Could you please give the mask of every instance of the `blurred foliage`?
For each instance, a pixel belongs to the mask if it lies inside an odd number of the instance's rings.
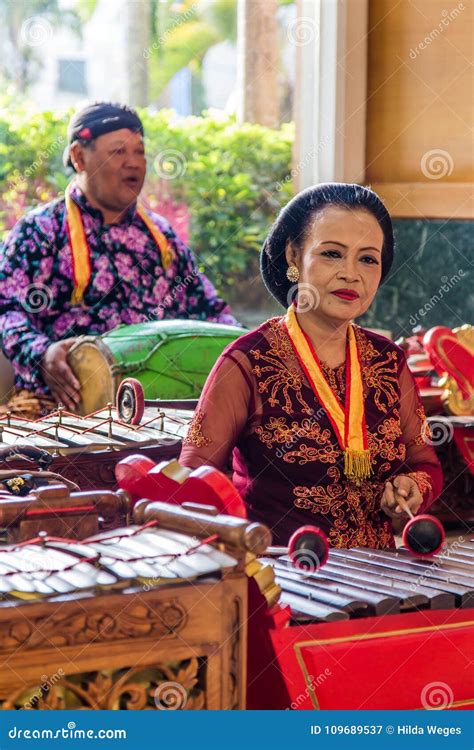
[[[245,272],[250,259],[255,258],[268,228],[279,209],[288,199],[291,193],[291,183],[286,181],[284,190],[277,189],[289,174],[291,167],[292,126],[286,126],[277,131],[255,125],[236,126],[235,119],[221,116],[192,117],[176,122],[172,121],[170,112],[160,111],[156,116],[144,115],[149,154],[169,151],[170,163],[176,162],[178,176],[166,183],[176,199],[187,203],[191,218],[191,244],[220,287],[231,285],[234,275]]]
[[[187,0],[177,3],[172,0],[162,0],[152,6],[152,39],[147,58],[149,62],[150,99],[154,100],[158,98],[175,74],[188,65],[195,71],[200,67],[204,55],[213,45],[227,39],[235,42],[237,26],[237,0]]]
[[[237,42],[237,0],[148,0],[150,7],[150,30],[149,45],[136,61],[137,65],[147,65],[149,82],[148,93],[142,101],[157,102],[174,76],[184,68],[189,67],[194,80],[200,80],[203,58],[210,48],[223,41]],[[0,24],[5,30],[6,52],[0,60],[0,84],[23,95],[39,76],[42,66],[41,44],[50,42],[58,28],[68,28],[80,37],[84,26],[92,17],[98,5],[98,0],[76,0],[66,5],[59,0],[0,0]],[[133,3],[128,6],[128,14],[143,12],[142,6]],[[295,0],[279,0],[280,5],[292,4]]]
[[[39,49],[43,43],[47,43],[57,27],[67,27],[77,35],[81,34],[81,22],[87,21],[95,7],[96,0],[77,0],[77,8],[64,7],[60,0],[0,0],[0,24],[4,32],[4,43],[10,45],[9,55],[6,48],[0,59],[0,79],[5,83],[11,83],[17,92],[24,93],[32,82],[36,80],[41,68],[41,56]]]
[[[237,0],[183,0],[178,3],[174,0],[152,0],[152,41],[149,52],[150,100],[156,100],[177,72],[188,65],[195,71],[200,67],[203,57],[212,46],[226,40],[235,43],[237,38]],[[292,4],[295,0],[278,0],[281,6]]]
[[[257,125],[237,125],[234,118],[210,112],[206,116],[176,119],[173,112],[162,110],[154,114],[144,110],[139,112],[144,122],[149,169],[143,196],[155,196],[164,203],[186,204],[190,218],[190,244],[202,266],[221,290],[227,289],[251,267],[256,269],[259,249],[279,209],[291,196],[292,187],[290,177],[293,128],[289,125],[273,130]],[[5,233],[27,209],[62,194],[69,179],[62,165],[62,155],[66,142],[66,128],[71,112],[40,113],[10,101],[0,111],[0,236]]]
[[[143,196],[153,208],[164,213],[183,233],[189,219],[189,242],[201,266],[224,294],[241,305],[256,309],[269,304],[269,297],[260,284],[250,282],[258,273],[258,252],[269,228],[280,208],[293,195],[290,176],[293,129],[289,124],[276,131],[250,124],[238,126],[233,118],[211,112],[203,117],[176,118],[173,112],[162,110],[154,114],[144,109],[141,113],[145,128],[149,169]],[[390,329],[394,337],[409,334],[414,326],[446,325],[453,327],[472,321],[474,314],[474,286],[472,276],[472,221],[395,219],[394,223],[396,242],[395,262],[388,279],[381,287],[367,314],[358,320],[361,325]],[[0,238],[29,209],[62,194],[69,180],[62,165],[62,155],[66,142],[66,128],[71,112],[40,113],[11,99],[0,104]]]

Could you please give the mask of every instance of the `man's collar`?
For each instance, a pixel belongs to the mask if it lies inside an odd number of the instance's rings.
[[[75,181],[71,184],[70,191],[70,196],[79,207],[85,212],[96,218],[100,219],[103,223],[103,216],[101,210],[92,206],[88,201],[85,194]],[[130,223],[135,216],[137,204],[134,202],[129,206],[120,222],[119,222],[113,226],[118,226],[124,223]]]

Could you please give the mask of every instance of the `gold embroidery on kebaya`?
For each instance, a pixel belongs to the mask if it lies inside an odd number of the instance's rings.
[[[312,414],[313,410],[303,398],[301,392],[303,381],[303,374],[293,354],[289,340],[282,327],[273,319],[270,323],[269,349],[264,355],[259,349],[251,350],[250,354],[258,361],[267,364],[253,366],[252,371],[257,378],[261,379],[258,384],[258,394],[265,394],[269,392],[268,403],[272,407],[281,405],[278,397],[280,390],[285,400],[282,410],[290,415],[294,413],[289,391],[292,391],[306,414]]]
[[[301,509],[307,509],[314,513],[318,513],[327,516],[331,516],[335,520],[344,518],[344,513],[342,509],[344,504],[344,489],[343,485],[339,483],[340,476],[340,472],[336,467],[332,467],[327,470],[327,475],[333,480],[332,483],[326,486],[321,485],[308,487],[304,486],[297,486],[292,489],[295,496],[294,506]]]
[[[354,329],[357,341],[358,350],[360,355],[361,360],[368,362],[373,359],[380,356],[380,352],[378,352],[371,341],[367,337],[358,325],[354,325]]]
[[[342,403],[344,401],[345,389],[345,363],[337,368],[330,368],[325,362],[321,361],[321,367],[328,382],[334,392]]]
[[[392,539],[389,522],[381,517],[380,502],[383,492],[384,484],[373,480],[364,482],[357,488],[352,482],[346,482],[344,487],[340,482],[340,471],[335,467],[331,467],[326,474],[334,481],[326,487],[321,485],[310,487],[298,486],[293,489],[295,507],[308,510],[315,514],[326,516],[331,525],[328,534],[331,547],[341,548],[367,546],[382,549],[390,546]],[[348,518],[354,522],[354,528],[349,527]]]
[[[423,406],[420,404],[418,408],[414,411],[420,420],[420,432],[415,438],[413,442],[417,445],[423,445],[430,440],[432,436],[429,424],[427,420],[425,412]]]
[[[265,426],[258,426],[255,431],[259,438],[267,447],[271,448],[274,443],[282,444],[295,440],[291,432],[291,428],[288,424],[287,426],[285,417],[271,417]]]
[[[202,431],[202,424],[204,417],[203,412],[199,409],[197,409],[194,414],[190,422],[186,436],[183,441],[183,445],[193,445],[196,447],[201,447],[209,445],[211,442],[210,438],[205,437]]]
[[[373,413],[368,431],[369,446],[374,463],[375,475],[370,481],[352,482],[341,478],[342,468],[335,465],[341,460],[342,452],[335,435],[318,403],[313,403],[313,396],[297,361],[280,319],[272,319],[266,332],[267,344],[250,352],[258,393],[267,395],[266,405],[274,409],[274,416],[266,415],[261,425],[256,427],[255,433],[263,447],[287,464],[289,481],[293,484],[293,505],[297,508],[325,518],[330,544],[339,548],[364,546],[382,549],[392,546],[391,523],[380,508],[385,481],[397,469],[397,463],[406,459],[406,447],[403,440],[398,407],[399,389],[397,374],[397,352],[390,348],[380,353],[359,327],[355,327],[362,367],[365,398],[369,399]],[[342,401],[345,395],[345,365],[332,369],[322,362],[323,371],[330,385]],[[326,464],[327,470],[320,483],[299,485],[299,467],[307,466],[306,471],[311,472],[311,462]]]
[[[395,440],[402,435],[402,431],[400,425],[400,419],[395,417],[386,418],[381,425],[378,426],[378,432],[385,437],[390,440]],[[398,415],[398,410],[394,409],[393,413]]]
[[[430,476],[427,472],[421,471],[416,471],[405,474],[412,478],[417,484],[421,494],[424,495],[427,491],[431,492],[433,488],[432,483]]]
[[[270,417],[269,421],[264,425],[257,427],[255,432],[261,441],[270,449],[275,445],[282,445],[289,449],[282,454],[283,460],[289,463],[297,462],[302,465],[312,461],[319,460],[325,463],[334,463],[341,457],[342,453],[337,444],[333,445],[331,441],[332,434],[330,429],[323,429],[318,422],[310,418],[305,418],[301,422],[293,421],[288,425],[285,418]],[[314,440],[317,446],[299,445],[296,450],[295,443],[301,439]]]
[[[377,407],[382,413],[387,413],[388,409],[394,405],[399,397],[398,382],[398,355],[395,350],[387,351],[384,360],[370,364],[370,360],[381,356],[360,328],[355,328],[358,347],[362,363],[362,372],[363,380],[367,388],[375,389],[374,400]]]
[[[324,448],[317,448],[309,446],[305,444],[301,444],[298,450],[288,451],[284,453],[283,460],[289,463],[293,463],[297,462],[299,465],[303,465],[312,461],[320,461],[323,463],[334,463],[342,456],[342,451],[335,449],[333,446],[329,445]]]
[[[385,360],[368,365],[363,368],[363,376],[367,386],[375,390],[374,399],[377,408],[384,413],[395,404],[398,396],[398,392],[397,365],[396,360],[397,356],[396,352],[389,352]],[[385,403],[381,400],[384,396],[386,400]],[[388,366],[392,361],[393,367]]]
[[[392,411],[394,416],[389,418],[384,419],[382,423],[378,425],[377,432],[368,431],[368,438],[369,446],[372,455],[377,455],[381,458],[389,461],[393,461],[397,459],[404,460],[406,456],[406,448],[404,443],[399,442],[396,446],[396,442],[402,435],[398,410],[394,409]]]

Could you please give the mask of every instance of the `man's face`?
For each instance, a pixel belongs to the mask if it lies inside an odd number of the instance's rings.
[[[78,172],[85,173],[87,190],[91,198],[100,205],[110,210],[123,211],[136,201],[144,183],[146,171],[146,162],[143,138],[140,134],[125,128],[97,137],[88,148],[75,143],[71,154]]]

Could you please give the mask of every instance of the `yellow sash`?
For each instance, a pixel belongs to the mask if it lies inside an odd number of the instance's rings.
[[[316,396],[323,406],[334,429],[340,446],[344,452],[344,472],[347,477],[360,480],[370,476],[372,471],[365,418],[361,368],[353,325],[349,323],[348,334],[348,348],[346,360],[346,393],[344,408],[324,376],[319,360],[309,339],[299,325],[294,306],[288,308],[284,323],[294,351]]]
[[[82,221],[81,211],[70,195],[70,184],[65,192],[66,215],[67,229],[72,255],[72,267],[74,287],[71,299],[71,305],[77,305],[82,304],[85,291],[90,281],[91,273],[90,252]],[[153,237],[160,251],[162,265],[165,271],[170,267],[173,259],[173,251],[168,241],[164,235],[156,226],[150,217],[141,206],[137,206],[137,213]]]

